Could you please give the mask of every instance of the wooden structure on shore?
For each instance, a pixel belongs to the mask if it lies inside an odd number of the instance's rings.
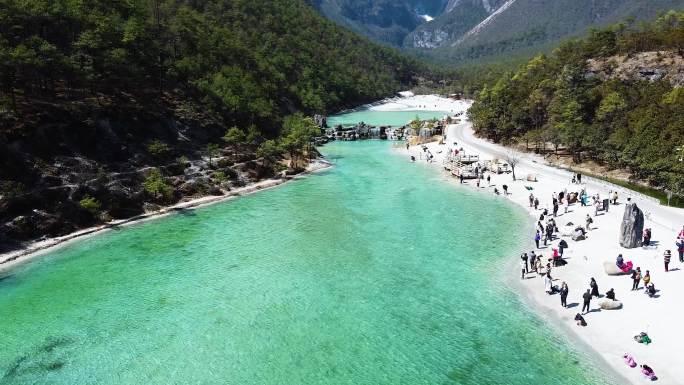
[[[477,164],[479,161],[479,155],[468,155],[461,153],[456,155],[450,155],[445,158],[443,162],[443,166],[445,170],[450,171],[453,176],[462,177],[465,179],[474,179],[479,178],[480,168]]]

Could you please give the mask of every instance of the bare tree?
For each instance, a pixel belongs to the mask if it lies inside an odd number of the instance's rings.
[[[505,157],[506,162],[508,163],[511,168],[512,173],[512,177],[515,182],[516,179],[515,172],[515,168],[518,163],[520,162],[520,158],[514,153],[512,152],[508,152]]]

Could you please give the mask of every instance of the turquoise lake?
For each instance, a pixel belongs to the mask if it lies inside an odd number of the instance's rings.
[[[592,358],[572,345],[540,319],[517,294],[517,256],[529,217],[503,200],[454,186],[437,168],[410,162],[387,141],[331,143],[320,149],[336,166],[272,190],[116,230],[79,241],[15,269],[0,279],[0,384],[118,384],[293,384],[344,384],[365,385],[466,384],[559,385],[608,384],[609,375],[590,363]]]
[[[338,125],[348,126],[352,126],[362,122],[375,126],[381,126],[383,125],[397,127],[405,125],[417,117],[422,120],[428,120],[433,118],[442,119],[448,112],[432,111],[399,111],[391,112],[375,111],[364,109],[328,117],[327,123],[329,127],[334,127]]]

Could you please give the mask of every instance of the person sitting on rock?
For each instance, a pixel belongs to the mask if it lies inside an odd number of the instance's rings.
[[[619,254],[616,260],[616,266],[622,269],[622,268],[624,264],[624,260],[622,254]]]

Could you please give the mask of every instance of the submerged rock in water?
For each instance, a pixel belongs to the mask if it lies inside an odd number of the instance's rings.
[[[643,212],[638,208],[636,204],[633,203],[626,205],[620,231],[620,246],[627,248],[635,248],[641,246],[644,223],[644,219]]]

